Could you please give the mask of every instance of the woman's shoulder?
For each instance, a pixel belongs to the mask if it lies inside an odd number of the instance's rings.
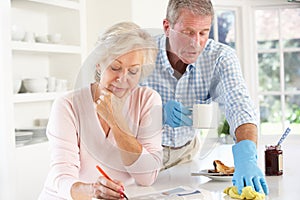
[[[84,88],[77,89],[68,91],[63,93],[56,98],[54,102],[56,103],[65,104],[74,104],[74,101],[77,101],[79,99],[87,99],[85,98],[89,91],[89,89],[88,87],[84,87]]]

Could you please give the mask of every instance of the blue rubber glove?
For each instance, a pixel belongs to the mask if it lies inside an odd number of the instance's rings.
[[[182,103],[173,100],[169,100],[163,107],[164,113],[164,124],[167,124],[173,128],[183,126],[191,126],[192,124],[192,119],[187,116],[190,115],[191,115],[191,111],[186,108]]]
[[[267,196],[269,193],[269,191],[265,177],[260,168],[258,167],[257,162],[257,154],[256,145],[253,141],[249,140],[242,140],[233,146],[232,149],[234,160],[235,169],[232,181],[234,186],[236,186],[238,189],[239,194],[241,194],[242,190],[245,186],[252,186],[255,191],[262,193],[264,192]]]

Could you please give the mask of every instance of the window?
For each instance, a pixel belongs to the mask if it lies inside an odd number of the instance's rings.
[[[210,36],[209,37],[215,40],[228,45],[232,47],[232,48],[236,48],[236,38],[235,27],[236,27],[235,23],[236,19],[235,12],[234,10],[220,10],[216,9],[216,16],[210,32]]]
[[[257,62],[259,82],[258,92],[259,102],[261,134],[281,134],[288,125],[292,130],[294,134],[300,134],[300,7],[294,8],[289,7],[285,8],[273,7],[275,8],[261,8],[255,10],[255,30],[256,42]]]

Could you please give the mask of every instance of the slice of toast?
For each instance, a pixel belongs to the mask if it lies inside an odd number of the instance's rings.
[[[219,160],[214,160],[213,163],[215,172],[217,172],[225,174],[230,174],[234,173],[234,167],[229,167],[227,166]]]

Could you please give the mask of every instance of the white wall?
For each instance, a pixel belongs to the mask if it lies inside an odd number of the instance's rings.
[[[165,17],[168,0],[121,0],[109,0],[111,1],[103,0],[86,0],[86,8],[87,46],[87,52],[91,51],[97,39],[98,35],[102,32],[107,28],[115,23],[122,21],[132,21],[136,23],[143,28],[152,29],[155,33],[162,32],[162,24]]]
[[[163,25],[163,19],[164,19],[166,15],[166,11],[168,0],[132,0],[132,20],[139,25],[144,28],[158,28],[162,29]]]
[[[132,17],[131,0],[108,0],[110,1],[104,0],[86,0],[86,13],[87,41],[87,45],[88,53],[92,49],[98,37],[99,33],[103,32],[105,29],[114,24],[121,21],[131,21]]]
[[[11,64],[11,58],[12,56],[10,51],[6,50],[11,48],[10,47],[10,0],[1,0],[0,3],[0,69],[0,199],[15,199],[15,163],[14,159],[15,155],[14,130],[13,110],[12,95],[12,80],[10,77],[12,76],[10,68]]]
[[[150,0],[152,1],[146,0],[132,0],[132,21],[136,23],[143,28],[147,29],[150,33],[154,35],[158,34],[163,33],[163,19],[165,19],[168,0]]]

